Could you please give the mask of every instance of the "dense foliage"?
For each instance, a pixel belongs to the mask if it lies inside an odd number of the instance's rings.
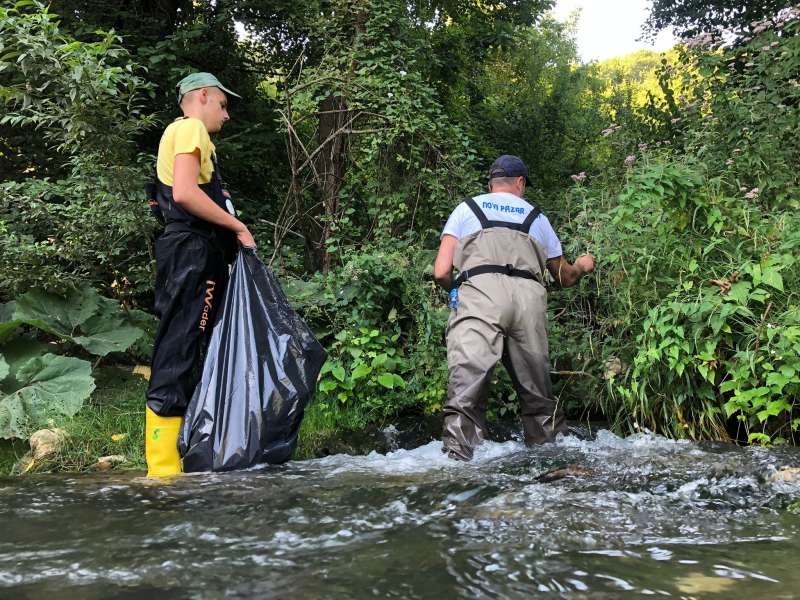
[[[497,154],[515,153],[527,160],[535,186],[530,195],[556,226],[569,259],[588,249],[598,258],[598,272],[575,290],[551,292],[551,352],[557,395],[572,417],[605,416],[622,432],[647,428],[678,437],[728,438],[761,443],[796,441],[800,376],[800,309],[793,283],[798,278],[798,119],[800,112],[798,10],[783,2],[653,2],[649,30],[674,27],[688,42],[663,55],[643,52],[593,65],[579,64],[572,28],[547,16],[552,0],[505,2],[398,2],[391,0],[288,2],[159,0],[152,2],[58,0],[50,4],[0,1],[0,294],[4,323],[16,323],[4,343],[36,337],[57,343],[59,354],[102,355],[80,343],[83,326],[59,332],[13,316],[14,309],[38,294],[66,297],[92,289],[121,303],[103,325],[149,328],[136,309],[151,310],[152,240],[158,232],[139,191],[149,176],[161,128],[177,115],[172,85],[190,70],[211,70],[245,98],[232,104],[232,119],[216,141],[225,178],[267,261],[282,274],[288,292],[330,352],[313,410],[339,426],[358,427],[406,412],[438,413],[446,394],[447,376],[443,334],[448,309],[430,277],[442,221],[464,196],[485,189],[484,171]],[[498,370],[491,407],[499,415],[517,409],[508,377]],[[108,351],[120,359],[130,350],[116,346]],[[141,355],[148,342],[142,336],[133,349]],[[8,361],[0,360],[0,376],[9,377]]]
[[[628,111],[640,127],[631,127],[631,117],[603,133],[631,149],[620,191],[610,194],[607,184],[579,186],[567,197],[583,209],[573,227],[591,246],[605,248],[603,276],[599,277],[594,326],[607,381],[606,393],[597,393],[601,410],[630,432],[645,427],[679,437],[737,439],[760,442],[795,440],[800,421],[796,407],[800,383],[799,299],[792,283],[798,276],[798,218],[800,178],[794,167],[800,159],[800,147],[793,132],[797,128],[800,85],[795,80],[800,68],[800,12],[784,12],[752,39],[710,48],[697,44],[680,50],[675,63],[665,62],[660,70],[661,100],[649,103],[650,119],[661,111],[662,125],[656,119],[648,130],[657,137],[641,139],[643,119]]]
[[[782,9],[792,6],[792,0],[760,0],[756,1],[724,0],[654,0],[645,29],[652,34],[672,26],[680,36],[687,38],[710,32],[718,32],[724,30],[746,30],[756,27],[758,22],[775,17]]]
[[[151,258],[145,240],[154,232],[139,198],[148,169],[137,155],[134,137],[154,123],[151,115],[145,113],[145,102],[152,87],[113,34],[101,34],[99,41],[80,43],[62,32],[55,17],[42,7],[36,12],[0,7],[0,96],[5,107],[0,123],[16,132],[9,138],[0,133],[0,156],[6,176],[0,184],[0,258],[4,266],[0,275],[0,297],[11,299],[34,287],[56,292],[86,282],[108,289],[115,288],[121,294],[146,292]],[[27,140],[33,140],[33,148],[42,143],[41,153],[29,153]]]

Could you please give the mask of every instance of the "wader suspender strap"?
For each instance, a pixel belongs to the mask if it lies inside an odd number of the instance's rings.
[[[213,168],[213,177],[217,178],[221,186],[224,190],[225,185],[220,172],[217,159],[215,152],[211,152],[211,160]]]
[[[207,239],[212,239],[214,236],[214,229],[195,223],[190,223],[179,221],[173,221],[165,224],[165,233],[190,232],[201,236]],[[154,170],[154,183],[147,185],[148,199],[152,214],[164,224],[165,220],[157,201],[153,199],[155,195],[156,182],[158,181],[157,170]],[[216,153],[211,153],[211,160],[213,169],[210,183],[218,182],[221,188],[224,188],[224,183],[221,177],[216,156]]]
[[[506,265],[481,265],[461,272],[454,282],[454,287],[457,288],[472,276],[490,273],[496,273],[514,277],[535,280],[542,283],[541,277],[529,271],[514,268],[510,263]],[[483,229],[502,227],[528,234],[533,221],[541,214],[541,210],[535,206],[522,224],[503,221],[489,220],[472,197],[467,197],[465,202],[473,212],[480,223]]]

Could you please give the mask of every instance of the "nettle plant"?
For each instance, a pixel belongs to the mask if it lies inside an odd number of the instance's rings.
[[[777,211],[755,199],[747,200],[730,186],[729,173],[708,177],[718,171],[691,154],[678,159],[671,151],[649,150],[628,171],[623,189],[615,196],[580,188],[576,194],[593,194],[570,226],[586,237],[586,245],[595,249],[600,262],[589,324],[599,341],[595,344],[603,364],[606,392],[598,394],[598,405],[620,430],[628,432],[650,429],[673,437],[729,439],[765,444],[796,440],[800,345],[796,343],[800,300],[792,284],[800,273],[800,221],[793,211]],[[599,364],[588,368],[597,373]]]
[[[613,390],[623,399],[617,416],[630,430],[645,427],[679,437],[726,439],[731,436],[757,443],[781,443],[792,437],[800,424],[795,411],[800,382],[800,347],[797,343],[798,296],[787,282],[797,280],[800,243],[797,219],[790,213],[774,213],[721,192],[722,184],[695,175],[687,178],[684,167],[655,165],[634,174],[618,208],[610,210],[611,222],[622,234],[625,246],[635,248],[625,261],[621,255],[617,264],[626,282],[615,291],[639,309],[628,313],[642,324],[628,358],[632,366],[627,379]]]
[[[318,273],[308,281],[287,279],[286,290],[294,305],[309,323],[329,352],[329,358],[321,371],[317,399],[326,409],[351,411],[357,413],[393,414],[406,403],[406,395],[403,391],[407,385],[409,365],[405,347],[413,321],[403,302],[403,291],[407,283],[406,276],[410,270],[409,260],[400,252],[377,249],[370,251],[350,251],[343,262],[327,274]]]
[[[640,425],[656,429],[666,428],[675,436],[727,438],[728,417],[735,417],[742,426],[749,442],[781,442],[797,428],[800,419],[791,419],[794,401],[800,388],[800,360],[797,325],[784,326],[786,320],[798,323],[796,313],[771,316],[772,307],[783,303],[785,291],[781,272],[793,268],[797,261],[792,255],[766,256],[760,264],[748,261],[727,277],[697,284],[692,278],[685,281],[658,306],[651,309],[642,326],[643,332],[638,339],[640,350],[634,360],[630,386],[623,390],[633,419]],[[701,275],[695,263],[689,269],[691,275]],[[784,418],[770,423],[771,416]]]
[[[357,404],[359,408],[384,412],[384,408],[393,404],[385,398],[396,390],[403,390],[407,386],[403,374],[408,368],[399,340],[402,334],[397,326],[392,334],[384,333],[375,328],[361,326],[354,330],[350,329],[343,330],[336,334],[335,341],[328,347],[331,357],[322,369],[318,389],[320,393],[320,400],[325,403],[342,403]],[[396,323],[396,313],[390,316]]]

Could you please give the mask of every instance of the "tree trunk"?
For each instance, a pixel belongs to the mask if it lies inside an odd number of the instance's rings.
[[[321,102],[319,106],[317,141],[320,149],[314,160],[314,168],[315,172],[313,196],[314,200],[313,209],[307,210],[302,204],[298,182],[293,182],[294,190],[293,194],[298,200],[297,213],[307,215],[301,221],[301,231],[305,239],[304,256],[304,269],[310,273],[320,271],[327,273],[331,266],[331,256],[328,250],[328,243],[338,208],[338,196],[346,170],[347,152],[347,135],[341,131],[348,118],[349,113],[346,109],[346,104],[342,98],[331,95]]]

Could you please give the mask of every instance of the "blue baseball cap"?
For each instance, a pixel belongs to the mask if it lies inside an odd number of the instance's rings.
[[[529,178],[528,169],[524,162],[518,156],[508,155],[502,155],[494,161],[489,172],[489,179],[505,177],[524,177],[527,185],[531,187],[532,183]]]

